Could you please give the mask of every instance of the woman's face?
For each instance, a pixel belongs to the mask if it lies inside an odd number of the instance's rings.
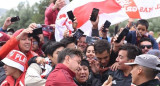
[[[77,69],[76,75],[76,79],[79,83],[83,83],[87,81],[89,76],[89,71],[88,67],[83,65],[84,66],[80,66],[79,69],[78,71]]]
[[[95,56],[94,46],[89,46],[87,49],[86,54],[87,60],[90,62]]]

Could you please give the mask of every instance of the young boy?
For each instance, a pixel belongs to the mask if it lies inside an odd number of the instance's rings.
[[[16,50],[12,50],[2,61],[4,64],[4,69],[7,77],[6,78],[2,83],[0,86],[24,86],[24,78],[26,69],[25,65],[27,61],[27,57],[21,52]]]
[[[142,20],[138,20],[136,24],[136,31],[130,31],[126,37],[127,42],[133,44],[138,45],[139,44],[139,40],[144,37],[146,37],[150,38],[152,43],[153,43],[153,49],[159,49],[158,44],[154,38],[146,32],[148,32],[148,30],[149,24],[147,20],[141,19]]]

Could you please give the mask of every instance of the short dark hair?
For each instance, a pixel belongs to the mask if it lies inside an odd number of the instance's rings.
[[[150,79],[154,79],[159,72],[159,71],[154,69],[143,66],[140,66],[144,69],[144,73],[146,77],[146,78]]]
[[[83,58],[83,54],[82,53],[79,49],[75,49],[65,48],[65,49],[61,51],[58,55],[58,63],[63,63],[64,60],[67,55],[71,57],[72,59],[74,55],[81,57],[81,60]]]
[[[76,41],[74,37],[65,37],[67,38],[63,38],[60,42],[65,45],[66,48],[67,46],[67,45],[71,43],[75,43],[76,45]]]
[[[147,30],[149,26],[149,25],[148,21],[144,19],[141,19],[137,21],[136,26],[136,27],[140,24],[145,26]]]
[[[103,39],[102,40],[98,40],[94,43],[94,47],[95,53],[99,53],[100,54],[104,52],[106,49],[109,54],[110,52],[110,44],[107,40]]]
[[[146,41],[151,42],[151,43],[153,47],[153,44],[150,38],[146,37],[142,37],[139,42],[139,46],[141,43],[142,42]]]
[[[45,42],[42,46],[42,48],[41,48],[45,55],[46,57],[48,53],[48,52],[45,51],[47,47],[48,46],[54,43],[55,41],[50,40],[50,41]]]
[[[55,42],[51,44],[46,47],[45,52],[47,52],[47,55],[53,56],[54,51],[59,48],[61,47],[65,47],[64,46],[62,43],[58,42]]]
[[[83,66],[87,66],[90,73],[91,70],[90,67],[88,60],[84,59],[82,59],[81,62],[81,64],[79,65]]]
[[[142,53],[141,49],[134,45],[128,43],[123,45],[122,45],[119,50],[119,51],[122,50],[126,50],[127,52],[127,58],[130,59],[135,59],[135,57],[141,54],[142,54]]]

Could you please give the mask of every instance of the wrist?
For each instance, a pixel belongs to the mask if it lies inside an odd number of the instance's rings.
[[[98,29],[98,25],[93,25],[92,29]]]
[[[2,27],[3,30],[7,30],[7,27],[9,26],[3,25],[3,29]]]

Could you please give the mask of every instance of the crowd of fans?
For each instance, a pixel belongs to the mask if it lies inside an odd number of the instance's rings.
[[[55,25],[55,20],[57,15],[59,11],[65,4],[64,0],[51,0],[51,3],[45,12],[45,24],[53,28],[52,32],[44,31],[38,35],[28,36],[35,31],[32,30],[37,29],[38,25],[35,23],[31,23],[28,27],[24,29],[20,29],[16,31],[12,28],[7,28],[11,25],[15,23],[11,22],[11,17],[9,17],[5,20],[4,24],[0,29],[0,85],[3,86],[160,86],[160,73],[159,75],[160,67],[160,50],[159,52],[160,42],[158,37],[157,41],[153,36],[153,32],[148,31],[149,24],[147,20],[143,19],[138,20],[134,25],[133,21],[129,21],[125,28],[118,28],[118,23],[115,28],[115,34],[119,34],[125,29],[129,31],[126,36],[124,36],[120,42],[116,42],[118,35],[111,37],[107,36],[109,28],[104,28],[102,24],[101,29],[98,29],[99,18],[98,16],[96,21],[91,21],[93,26],[92,29],[92,38],[98,39],[89,43],[86,40],[87,36],[83,34],[78,40],[71,33],[70,35],[67,29],[64,34],[64,38],[59,42],[55,41],[54,33]],[[72,22],[74,24],[73,27],[75,30],[77,23],[76,18],[73,18],[76,20]]]

